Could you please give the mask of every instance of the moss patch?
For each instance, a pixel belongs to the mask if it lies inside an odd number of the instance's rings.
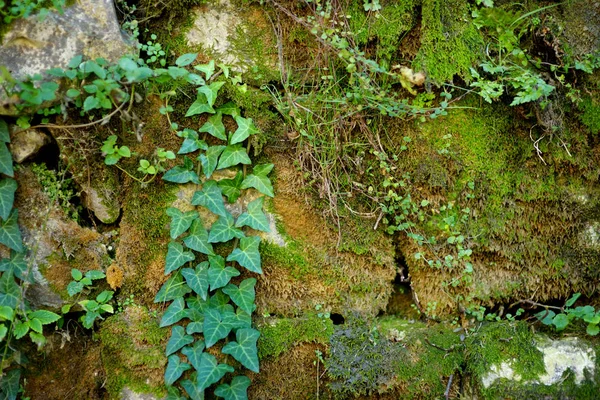
[[[163,379],[167,361],[164,355],[164,348],[169,332],[159,327],[158,320],[149,314],[147,309],[137,306],[129,306],[124,313],[110,317],[103,322],[99,335],[102,345],[102,358],[106,374],[106,387],[111,398],[118,398],[121,391],[125,386],[138,393],[152,393],[159,397],[166,395]]]

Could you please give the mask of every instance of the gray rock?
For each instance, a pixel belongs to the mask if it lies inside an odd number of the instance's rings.
[[[126,387],[120,392],[119,398],[122,400],[158,400],[158,398],[151,394],[149,394],[137,393]]]
[[[81,55],[89,59],[101,57],[113,62],[125,54],[137,52],[135,44],[124,37],[118,23],[114,6],[112,0],[79,0],[65,10],[62,15],[52,10],[41,22],[36,15],[14,21],[2,39],[0,47],[0,59],[15,79],[22,80],[26,77],[56,67],[65,68],[73,57]],[[0,98],[0,114],[9,115],[16,115],[18,111],[12,105],[11,99]]]
[[[50,136],[43,132],[37,129],[22,130],[15,126],[15,129],[12,129],[11,142],[9,145],[10,150],[13,156],[13,160],[17,163],[21,163],[27,159],[37,154],[42,147],[51,142]]]

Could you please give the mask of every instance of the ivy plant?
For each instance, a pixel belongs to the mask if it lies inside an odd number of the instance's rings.
[[[170,230],[171,241],[166,255],[165,274],[170,276],[156,295],[155,302],[170,302],[160,321],[161,327],[171,327],[171,334],[166,350],[168,361],[164,380],[169,389],[169,399],[180,399],[180,389],[192,399],[202,399],[207,389],[216,384],[214,395],[226,399],[247,399],[247,389],[251,381],[245,376],[236,376],[223,383],[222,379],[236,370],[230,363],[234,360],[251,371],[259,372],[259,364],[256,344],[260,333],[252,327],[251,315],[255,309],[255,287],[257,280],[248,274],[261,274],[260,237],[250,235],[254,231],[270,231],[269,222],[263,211],[264,196],[274,197],[273,188],[268,175],[274,169],[272,164],[254,166],[252,174],[246,174],[246,167],[252,163],[248,153],[248,142],[258,130],[251,119],[243,117],[240,109],[232,103],[216,106],[222,81],[212,81],[216,71],[214,62],[194,67],[199,73],[197,97],[186,113],[187,117],[202,115],[205,121],[197,131],[189,128],[176,132],[183,140],[178,154],[184,155],[182,163],[166,172],[161,179],[173,183],[198,185],[191,201],[192,206],[202,207],[216,217],[212,224],[195,209],[187,212],[171,207],[165,211],[171,219]],[[263,195],[248,203],[244,212],[235,218],[225,204],[235,202],[250,188]],[[191,64],[196,55],[184,55],[178,59],[179,67]],[[222,342],[221,356],[217,357],[205,351]],[[229,170],[233,178],[216,179],[215,171]],[[233,122],[237,128],[229,133],[225,126],[233,126]],[[235,335],[235,340],[226,341],[231,334]],[[229,124],[224,123],[224,118],[230,118]],[[167,114],[169,109],[167,104],[164,109]]]

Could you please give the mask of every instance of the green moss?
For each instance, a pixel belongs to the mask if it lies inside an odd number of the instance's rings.
[[[287,242],[284,247],[265,241],[261,241],[260,248],[261,256],[264,264],[271,264],[281,266],[289,270],[292,276],[296,279],[300,279],[310,273],[311,269],[311,265],[307,259],[305,258],[303,248],[295,241],[292,240]]]
[[[297,318],[293,318],[279,319],[271,321],[267,319],[263,322],[258,324],[258,329],[261,334],[258,343],[258,350],[259,358],[263,359],[267,357],[277,357],[289,349],[296,344],[310,342],[323,344],[327,344],[333,331],[333,326],[332,321],[328,318],[320,318],[315,314],[308,314],[303,317]]]
[[[438,85],[453,79],[454,75],[458,75],[467,80],[469,76],[469,68],[475,65],[483,51],[483,41],[479,32],[472,23],[469,13],[468,1],[462,0],[449,2],[441,0],[422,0],[421,46],[413,64],[415,70],[425,70],[429,80]]]
[[[365,46],[375,39],[376,43],[376,58],[379,63],[389,68],[399,48],[399,45],[405,35],[416,25],[417,21],[415,9],[422,2],[419,0],[410,1],[394,2],[382,2],[382,8],[379,13],[368,13],[364,11],[363,1],[353,1],[347,12],[351,15],[350,22],[350,28],[358,45]]]
[[[579,107],[582,112],[579,118],[584,125],[589,129],[591,133],[596,134],[600,133],[600,105],[598,101],[590,96],[585,96]]]
[[[103,365],[106,373],[106,388],[111,398],[119,398],[119,394],[125,386],[137,393],[151,393],[159,397],[166,395],[166,389],[163,384],[164,369],[167,361],[164,352],[164,345],[168,336],[168,330],[161,329],[156,318],[150,315],[147,309],[137,306],[133,306],[126,309],[125,313],[115,315],[105,320],[102,325],[99,334],[101,340]]]

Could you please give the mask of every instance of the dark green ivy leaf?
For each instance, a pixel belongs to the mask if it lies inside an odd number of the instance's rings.
[[[185,268],[181,270],[181,272],[185,279],[189,287],[196,293],[204,300],[206,300],[208,291],[209,283],[208,268],[210,264],[206,261],[205,261],[197,265],[195,269],[189,268]]]
[[[0,141],[7,143],[10,143],[10,136],[8,126],[4,119],[0,118]]]
[[[178,209],[174,207],[170,207],[166,210],[166,214],[172,218],[170,226],[170,234],[172,239],[175,239],[189,229],[193,221],[197,219],[198,215],[197,211],[190,211],[183,213]]]
[[[14,174],[12,156],[5,142],[0,140],[0,172],[13,178]]]
[[[243,175],[242,171],[239,171],[233,179],[222,179],[217,182],[222,191],[222,194],[227,197],[229,203],[234,204],[241,194],[241,186],[243,179]]]
[[[238,126],[237,130],[234,133],[231,139],[230,144],[234,144],[242,142],[250,136],[258,133],[258,129],[255,126],[251,118],[244,118],[240,116],[233,117],[234,118]]]
[[[207,120],[199,130],[199,132],[208,133],[214,137],[218,139],[226,141],[227,137],[225,133],[225,129],[224,125],[222,121],[222,113],[218,112],[214,115],[210,116]]]
[[[21,297],[21,293],[20,286],[16,282],[13,275],[12,271],[4,272],[0,278],[0,306],[7,306],[13,309],[15,309],[19,303]]]
[[[253,272],[262,274],[260,254],[259,250],[260,238],[256,236],[247,237],[241,238],[239,247],[234,249],[232,253],[227,257],[227,261],[237,261],[240,265]]]
[[[232,216],[229,213],[225,216],[220,216],[218,220],[211,226],[208,242],[212,243],[227,242],[234,238],[244,238],[244,232],[234,226],[235,222]]]
[[[203,340],[196,340],[193,346],[187,346],[182,349],[182,353],[188,358],[188,360],[195,369],[198,370],[200,369],[202,354],[205,347]]]
[[[229,295],[233,302],[244,311],[250,314],[253,312],[256,307],[255,303],[255,289],[254,289],[256,282],[257,282],[255,278],[246,279],[240,283],[239,287],[231,283],[221,290],[226,294]]]
[[[187,247],[191,249],[207,255],[211,255],[214,254],[213,247],[208,241],[208,232],[204,227],[200,219],[196,219],[192,224],[188,235],[183,239],[184,243]]]
[[[5,178],[0,181],[0,216],[4,221],[8,218],[14,202],[14,195],[17,188],[17,183],[14,179],[10,178]]]
[[[247,211],[239,216],[236,222],[236,227],[248,226],[253,229],[268,232],[270,231],[269,223],[265,215],[262,210],[263,206],[264,197],[261,197],[249,203],[247,207]]]
[[[246,329],[240,329],[236,331],[236,341],[230,342],[223,347],[222,353],[231,355],[244,366],[254,372],[259,373],[259,362],[257,352],[257,341],[260,335],[260,334],[257,330],[250,328]]]
[[[19,392],[21,371],[20,369],[13,369],[4,373],[4,376],[0,380],[0,392],[2,400],[16,400]]]
[[[24,281],[32,283],[34,282],[32,274],[28,274],[28,264],[25,258],[26,252],[19,253],[11,249],[11,254],[10,258],[5,258],[0,261],[0,271],[12,271],[15,276]]]
[[[229,213],[226,209],[224,203],[221,190],[216,182],[211,179],[203,184],[202,190],[194,193],[191,203],[193,205],[199,205],[207,208],[215,214],[223,217],[229,215]]]
[[[176,242],[170,242],[168,246],[168,250],[166,258],[165,275],[167,275],[172,272],[176,270],[182,266],[187,262],[195,260],[195,255],[191,252],[183,250],[183,246]]]
[[[203,390],[209,387],[220,380],[226,373],[230,373],[234,371],[234,368],[226,364],[219,364],[214,356],[208,353],[202,353],[200,365],[197,371],[197,385]]]
[[[207,310],[206,309],[204,323],[204,335],[206,348],[209,348],[219,341],[227,336],[233,327],[230,321],[224,319],[220,312],[212,308]]]
[[[182,296],[173,301],[165,311],[161,319],[160,323],[160,327],[166,327],[178,322],[182,319],[187,316],[187,312],[185,310],[185,302]]]
[[[177,355],[172,355],[168,357],[168,362],[167,367],[165,371],[165,383],[169,386],[176,382],[180,378],[183,373],[191,368],[189,364],[183,363]]]
[[[14,209],[10,214],[8,219],[0,223],[0,242],[10,248],[18,252],[22,252],[24,249],[22,244],[22,240],[21,235],[18,224],[18,209]]]
[[[240,275],[240,272],[236,269],[232,267],[225,267],[225,260],[219,255],[215,256],[209,256],[210,267],[208,270],[208,278],[210,285],[210,289],[213,290],[223,287],[228,284],[231,278]]]
[[[247,390],[251,383],[250,379],[247,377],[242,375],[234,377],[230,384],[222,384],[218,386],[215,390],[215,395],[223,398],[226,400],[247,400]]]
[[[167,344],[166,349],[166,355],[168,356],[174,353],[183,347],[193,342],[194,338],[190,335],[186,335],[183,327],[177,325],[172,328],[171,336]]]
[[[198,159],[201,163],[204,175],[207,179],[210,178],[215,169],[216,169],[219,155],[222,153],[226,146],[218,145],[216,146],[212,146],[207,149],[205,153],[199,155]]]
[[[247,153],[246,149],[239,144],[235,144],[226,147],[220,157],[217,169],[223,169],[240,164],[244,164],[248,165],[252,163]]]
[[[189,293],[193,291],[185,283],[180,271],[178,271],[167,280],[156,295],[154,299],[154,303],[170,301]]]

